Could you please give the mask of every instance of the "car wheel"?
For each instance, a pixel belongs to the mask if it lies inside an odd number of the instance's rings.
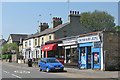
[[[46,68],[46,72],[49,72],[49,68]]]
[[[39,71],[42,71],[41,67],[39,67]]]

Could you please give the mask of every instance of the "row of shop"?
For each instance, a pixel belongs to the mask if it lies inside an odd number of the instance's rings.
[[[91,35],[82,37],[77,36],[66,38],[61,40],[61,43],[53,43],[45,45],[42,47],[42,51],[43,51],[45,55],[44,57],[53,57],[62,58],[64,59],[64,63],[75,64],[77,64],[79,60],[80,62],[81,60],[81,68],[86,69],[101,69],[101,64],[104,64],[101,62],[103,62],[101,58],[102,57],[104,57],[101,54],[102,42],[99,35],[97,34],[93,34],[95,35]]]
[[[39,48],[38,52],[35,52],[37,53],[33,55],[36,55],[36,59],[37,57],[41,58],[50,57],[55,57],[59,59],[63,59],[64,60],[64,64],[78,64],[78,61],[82,62],[81,63],[81,68],[84,69],[97,69],[102,70],[109,69],[109,67],[114,66],[112,67],[116,66],[114,67],[118,66],[110,63],[111,62],[115,61],[118,59],[114,60],[114,58],[116,54],[115,52],[113,56],[113,52],[115,50],[113,49],[112,49],[113,51],[111,51],[109,53],[110,47],[109,41],[113,41],[111,40],[115,41],[114,40],[115,35],[109,36],[112,34],[110,32],[110,35],[107,33],[103,34],[103,32],[92,32],[94,33],[90,33],[82,35],[70,37],[64,38],[58,40],[52,41],[47,42],[46,45],[45,45],[40,48]],[[112,57],[108,58],[108,55],[112,55]],[[117,48],[116,46],[113,46],[113,48]],[[107,36],[111,37],[110,38],[110,40],[109,39]],[[33,56],[29,54],[29,52],[28,51],[29,56],[31,56]],[[32,58],[34,57],[30,57]],[[113,43],[114,45],[114,42]],[[106,60],[107,59],[109,60]]]

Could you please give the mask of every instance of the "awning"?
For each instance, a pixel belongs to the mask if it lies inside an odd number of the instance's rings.
[[[49,45],[45,45],[42,47],[42,51],[47,51],[56,50],[57,48],[57,44],[47,44]]]

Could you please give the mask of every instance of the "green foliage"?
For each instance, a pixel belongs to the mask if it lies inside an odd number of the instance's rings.
[[[116,26],[114,27],[116,31],[120,31],[120,26]]]
[[[95,11],[91,13],[92,12],[87,12],[81,13],[80,22],[81,20],[81,25],[93,31],[94,30],[100,30],[107,29],[111,29],[115,26],[114,21],[114,17],[109,14],[108,13],[103,11],[99,11],[95,10]]]
[[[11,59],[12,57],[12,55],[10,54],[2,54],[1,56],[0,54],[0,58],[5,59]]]
[[[11,43],[3,45],[2,51],[3,55],[5,53],[9,53],[13,50],[15,50],[17,52],[18,51],[18,47],[16,43]]]

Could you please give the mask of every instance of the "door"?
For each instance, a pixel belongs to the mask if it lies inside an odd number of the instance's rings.
[[[93,68],[95,69],[96,68],[100,68],[100,60],[99,62],[100,59],[99,52],[93,52]]]
[[[86,58],[85,47],[81,47],[80,50],[81,59],[80,57],[81,60],[81,68],[86,68]]]
[[[66,63],[70,63],[70,49],[66,49]]]
[[[91,46],[88,46],[87,49],[87,68],[90,69],[91,69],[91,62],[92,64],[91,57]]]

